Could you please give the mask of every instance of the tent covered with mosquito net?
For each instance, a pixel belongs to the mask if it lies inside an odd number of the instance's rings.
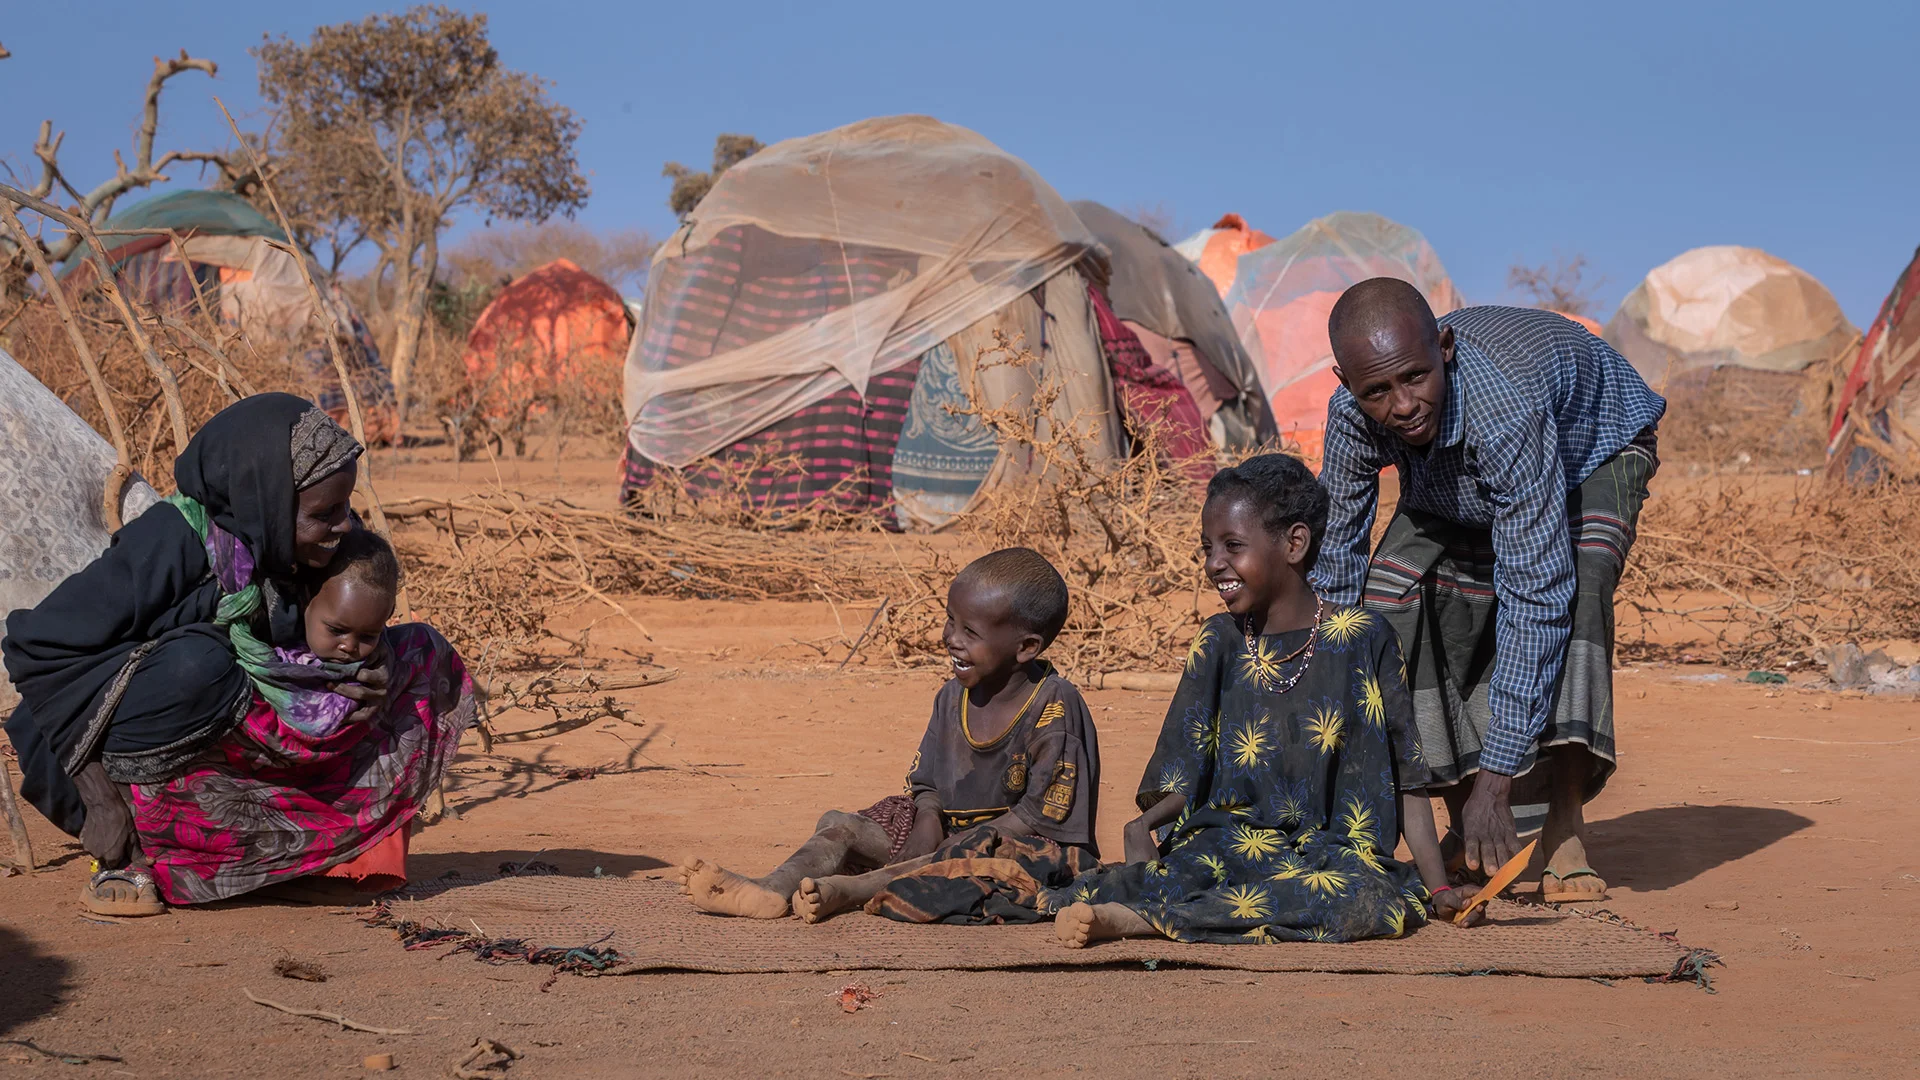
[[[1858,349],[1846,358],[1844,381],[1838,385],[1827,434],[1828,474],[1867,484],[1889,477],[1920,479],[1920,302],[1920,253],[1919,249],[1894,284]]]
[[[1276,430],[1257,369],[1239,339],[1211,279],[1152,230],[1096,202],[1082,200],[1070,205],[1107,251],[1112,271],[1108,292],[1115,315],[1134,333],[1156,365],[1177,373],[1194,400],[1215,447],[1246,451],[1275,436]]]
[[[1030,167],[972,131],[919,115],[869,120],[771,146],[725,171],[682,226],[658,248],[651,265],[642,317],[626,359],[627,464],[622,497],[631,503],[667,471],[697,496],[726,489],[773,513],[825,500],[850,511],[884,514],[904,527],[938,528],[990,490],[1036,469],[1026,452],[1004,452],[973,409],[1026,409],[1050,398],[1046,430],[1075,437],[1093,461],[1113,460],[1129,452],[1123,410],[1153,400],[1164,414],[1179,414],[1184,388],[1175,374],[1150,368],[1137,341],[1123,351],[1108,340],[1126,333],[1101,294],[1107,266],[1097,241],[1059,195]],[[1206,445],[1189,396],[1184,407],[1194,440]],[[1010,363],[1013,351],[1029,352],[1036,362]]]
[[[563,257],[511,281],[493,297],[472,326],[463,359],[475,412],[497,428],[518,431],[530,414],[558,414],[561,421],[591,415],[601,403],[619,400],[625,356],[631,340],[632,317],[624,300],[613,287]]]
[[[1744,451],[1793,460],[1817,458],[1831,413],[1836,368],[1852,359],[1860,336],[1829,291],[1806,271],[1756,248],[1723,245],[1692,249],[1654,269],[1628,294],[1603,335],[1670,404],[1662,429],[1663,443],[1681,452],[1704,449],[1715,440],[1727,439]]]
[[[245,200],[229,192],[191,189],[168,192],[119,209],[98,230],[117,284],[136,302],[164,315],[200,308],[239,332],[254,355],[286,357],[295,386],[345,424],[347,408],[321,327],[327,319],[316,319],[313,301],[285,233]],[[303,253],[339,336],[372,439],[390,438],[395,418],[393,386],[367,325],[338,284]],[[89,288],[96,268],[83,246],[66,259],[57,272],[64,286],[77,292]]]
[[[1435,252],[1419,231],[1371,213],[1339,212],[1314,220],[1285,238],[1242,255],[1225,303],[1240,338],[1257,365],[1281,438],[1297,443],[1309,462],[1317,465],[1321,452],[1328,401],[1337,387],[1327,323],[1335,301],[1348,286],[1373,277],[1393,277],[1410,282],[1423,293],[1437,316],[1463,306],[1459,295]]]

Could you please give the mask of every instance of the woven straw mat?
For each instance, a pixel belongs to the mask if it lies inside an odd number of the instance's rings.
[[[975,970],[1155,963],[1252,971],[1426,974],[1506,973],[1556,977],[1623,977],[1668,974],[1686,950],[1652,933],[1502,902],[1495,904],[1489,924],[1469,930],[1433,923],[1402,939],[1339,943],[1285,943],[1262,946],[1187,944],[1158,939],[1126,939],[1072,951],[1056,944],[1051,924],[981,927],[903,924],[857,911],[811,926],[792,918],[765,921],[710,915],[696,910],[672,881],[533,876],[469,884],[449,879],[414,886],[389,903],[395,926],[477,930],[488,940],[516,939],[533,948],[616,948],[622,961],[611,973],[678,971],[721,973],[813,972],[851,970]]]

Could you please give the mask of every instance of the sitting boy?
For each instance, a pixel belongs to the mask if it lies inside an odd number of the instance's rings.
[[[952,834],[986,824],[998,838],[1033,837],[1079,852],[1098,865],[1094,833],[1100,761],[1094,725],[1079,692],[1039,657],[1067,621],[1068,593],[1064,580],[1046,559],[1030,549],[1012,548],[989,553],[965,567],[951,583],[943,638],[954,675],[937,694],[932,719],[910,766],[906,796],[892,796],[856,815],[832,810],[821,817],[814,835],[780,866],[762,878],[750,879],[699,859],[688,860],[680,870],[687,894],[702,911],[774,919],[799,906],[810,922],[865,901],[887,883],[875,878],[870,889],[836,890],[832,882],[838,877],[930,855]],[[813,887],[805,900],[799,895],[803,881]],[[817,883],[829,882],[824,897]]]

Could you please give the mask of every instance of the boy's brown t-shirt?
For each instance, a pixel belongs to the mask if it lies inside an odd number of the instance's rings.
[[[936,695],[931,721],[908,772],[907,793],[919,804],[924,794],[936,796],[942,809],[944,831],[948,834],[1013,812],[1037,834],[1061,844],[1083,846],[1098,854],[1094,833],[1099,785],[1099,759],[1096,730],[1079,690],[1050,667],[1033,698],[1004,736],[989,745],[976,745],[963,728],[961,706],[966,691],[957,680],[949,680]]]

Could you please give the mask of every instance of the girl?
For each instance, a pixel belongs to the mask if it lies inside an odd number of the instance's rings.
[[[1396,638],[1386,623],[1358,609],[1329,607],[1306,583],[1326,520],[1328,496],[1308,469],[1293,457],[1267,454],[1218,473],[1209,484],[1202,520],[1206,572],[1229,610],[1206,623],[1190,648],[1185,672],[1136,798],[1143,813],[1124,829],[1127,864],[1092,871],[1043,898],[1057,910],[1056,932],[1069,948],[1106,938],[1157,933],[1176,940],[1212,942],[1339,941],[1402,935],[1424,923],[1429,902],[1448,917],[1465,902],[1447,887]],[[1402,828],[1419,872],[1392,857]]]

